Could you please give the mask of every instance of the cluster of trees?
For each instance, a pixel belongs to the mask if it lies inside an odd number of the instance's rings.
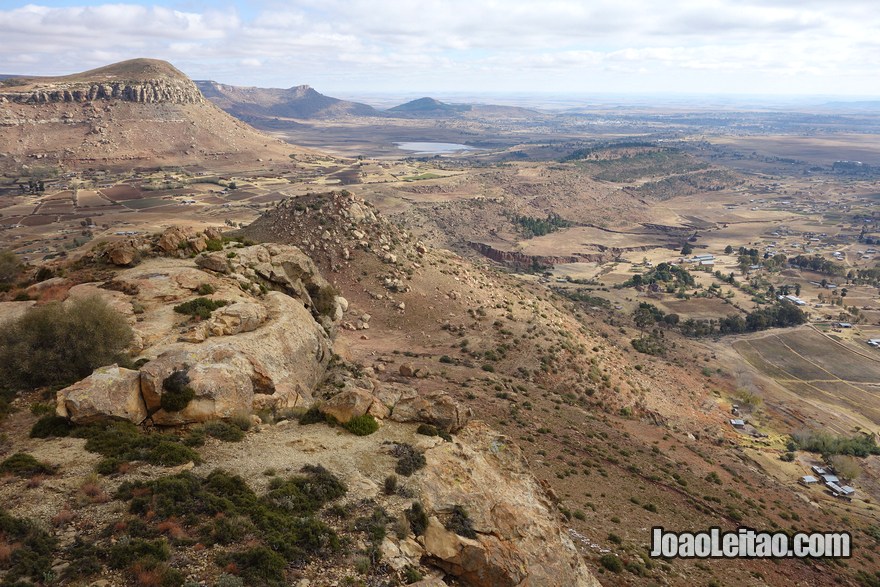
[[[22,194],[27,193],[33,194],[45,192],[45,188],[44,181],[40,180],[29,179],[27,185],[23,184],[19,184],[19,189]]]
[[[655,143],[643,141],[620,141],[618,142],[609,142],[601,143],[595,146],[578,149],[560,160],[562,162],[574,161],[589,158],[602,152],[611,149],[644,148],[657,147]]]
[[[805,323],[807,319],[806,314],[793,304],[786,302],[780,302],[772,306],[755,310],[745,315],[730,315],[724,318],[705,320],[688,319],[680,324],[679,329],[686,336],[694,337],[707,336],[718,334],[736,334],[748,332],[753,332],[775,327],[787,327],[799,325]]]
[[[870,285],[875,286],[880,285],[880,267],[851,270],[847,275],[847,279],[858,285]]]
[[[522,227],[530,236],[542,236],[555,231],[561,228],[572,226],[570,222],[551,212],[545,219],[538,218],[522,215],[513,215],[512,219],[514,223]]]
[[[665,284],[672,283],[679,286],[691,287],[695,286],[695,280],[688,270],[682,267],[663,262],[644,273],[635,275],[620,286],[623,287],[632,287],[657,283],[661,283]]]
[[[872,434],[857,434],[850,437],[840,436],[824,432],[810,431],[802,431],[792,434],[792,440],[789,444],[789,450],[799,449],[822,454],[828,457],[832,455],[847,455],[861,457],[880,454],[880,450]]]
[[[657,325],[672,328],[677,327],[684,336],[696,337],[720,334],[734,334],[757,331],[775,327],[789,327],[805,323],[807,319],[806,314],[793,304],[786,302],[777,303],[769,307],[758,309],[745,315],[731,315],[717,319],[700,320],[690,319],[681,322],[679,314],[667,314],[652,304],[642,301],[633,313],[633,320],[644,336],[645,331]]]
[[[845,274],[844,266],[840,264],[831,261],[819,255],[808,256],[802,255],[798,255],[788,260],[789,264],[797,267],[831,275],[841,276]]]

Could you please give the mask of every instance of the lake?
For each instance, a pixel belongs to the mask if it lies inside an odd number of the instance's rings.
[[[400,149],[407,151],[412,151],[418,154],[430,155],[454,153],[461,151],[469,151],[477,149],[464,144],[431,142],[396,142],[395,145]]]

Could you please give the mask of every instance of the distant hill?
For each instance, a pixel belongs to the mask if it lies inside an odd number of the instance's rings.
[[[309,119],[334,118],[344,116],[382,116],[381,112],[366,104],[341,100],[321,94],[306,84],[286,89],[247,87],[227,85],[212,81],[196,81],[196,84],[205,97],[225,111],[239,118],[246,120],[257,118],[280,118]]]
[[[133,59],[84,72],[58,77],[36,77],[16,76],[0,80],[0,167],[17,167],[39,160],[41,165],[122,165],[193,164],[214,162],[214,166],[250,164],[273,158],[284,160],[298,149],[262,133],[228,115],[205,99],[191,79],[167,62],[150,59]]]
[[[433,98],[427,97],[423,97],[388,109],[387,112],[395,115],[399,115],[430,118],[454,116],[471,110],[473,106],[461,104],[447,104]]]
[[[531,118],[544,116],[540,113],[530,109],[512,106],[507,106],[483,104],[455,104],[445,103],[431,97],[424,97],[390,108],[384,112],[394,117],[415,118],[442,118],[459,117],[480,119],[501,118]]]

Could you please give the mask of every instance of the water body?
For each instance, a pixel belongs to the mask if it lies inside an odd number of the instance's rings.
[[[468,145],[453,143],[427,142],[396,142],[395,145],[400,149],[407,151],[412,151],[420,155],[431,155],[455,153],[462,151],[471,151],[477,149]]]

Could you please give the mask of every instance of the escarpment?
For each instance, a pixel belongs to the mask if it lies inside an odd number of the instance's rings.
[[[118,100],[143,104],[150,103],[195,104],[203,102],[204,98],[192,81],[184,79],[180,80],[155,79],[142,81],[86,82],[66,84],[54,84],[23,91],[0,91],[0,103],[33,104],[66,103],[82,103],[100,100]]]

